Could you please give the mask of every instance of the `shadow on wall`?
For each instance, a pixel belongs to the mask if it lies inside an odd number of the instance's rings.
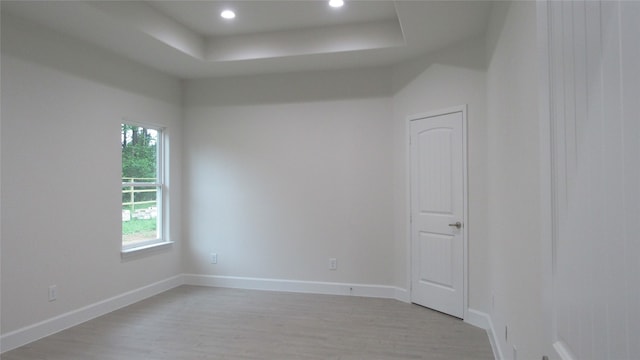
[[[486,39],[486,57],[487,69],[490,63],[491,58],[495,52],[499,39],[499,34],[502,34],[511,3],[512,2],[499,2],[498,4],[494,4],[489,27],[487,30]],[[537,46],[537,44],[528,44],[531,46]]]
[[[481,59],[479,54],[485,54],[485,34],[480,34],[478,37],[460,42],[439,50],[425,54],[419,57],[405,62],[393,67],[393,76],[392,91],[394,94],[398,92],[423,73],[426,69],[435,64],[446,65],[459,68],[466,68],[476,70],[486,71],[488,62],[485,55]]]
[[[256,75],[241,77],[189,80],[186,98],[189,106],[235,106],[269,104],[297,103],[352,99],[360,99],[386,97],[392,96],[412,81],[433,64],[440,64],[485,71],[487,62],[484,55],[486,45],[483,33],[481,36],[452,45],[444,49],[429,53],[393,67],[381,67],[361,69],[332,70],[313,72]]]
[[[16,57],[28,62],[35,62],[46,67],[54,68],[62,72],[100,84],[111,86],[118,89],[152,98],[175,105],[180,105],[175,101],[181,97],[176,92],[178,79],[172,77],[112,54],[95,46],[61,35],[24,20],[3,13],[1,18],[2,30],[1,50],[3,55]],[[22,39],[26,41],[19,41],[15,39]]]
[[[187,93],[185,97],[189,106],[202,106],[206,107],[301,103],[318,102],[349,99],[361,99],[387,97],[391,96],[390,67],[379,67],[363,69],[331,70],[312,72],[254,75],[242,77],[188,80]]]

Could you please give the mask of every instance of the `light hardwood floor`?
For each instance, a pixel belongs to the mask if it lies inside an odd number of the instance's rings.
[[[339,359],[343,360],[366,359],[494,359],[486,332],[443,314],[419,306],[388,299],[272,292],[189,286],[182,286],[3,354],[2,360],[69,359],[89,360],[166,359]]]

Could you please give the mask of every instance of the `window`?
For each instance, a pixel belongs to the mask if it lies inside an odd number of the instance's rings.
[[[163,131],[159,127],[122,123],[121,128],[122,168],[122,248],[123,252],[136,250],[167,242],[164,236],[165,232],[163,228],[163,194],[164,186],[163,161]]]

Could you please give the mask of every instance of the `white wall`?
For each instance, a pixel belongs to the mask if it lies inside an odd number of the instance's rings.
[[[407,159],[407,117],[414,115],[464,104],[468,104],[468,167],[469,225],[469,307],[484,312],[488,311],[487,275],[486,192],[486,147],[485,48],[482,39],[475,39],[395,67],[393,73],[394,94],[393,129],[393,154],[394,166],[393,170],[395,269],[395,283],[401,287],[409,289],[409,241],[407,233],[408,208],[407,187]]]
[[[181,112],[180,85],[178,81],[99,50],[9,17],[2,14],[2,132],[1,137],[2,195],[2,248],[1,271],[2,292],[1,327],[4,334],[181,273],[179,247],[157,254],[122,262],[120,255],[120,170],[119,125],[123,118],[169,126],[171,172],[169,182],[171,188],[170,211],[175,214],[180,212],[180,122]],[[181,232],[179,215],[171,220],[171,238],[178,240]],[[47,290],[52,283],[58,286],[58,301],[48,303]]]
[[[517,349],[519,359],[540,359],[542,355],[542,297],[540,227],[539,135],[538,108],[538,62],[536,34],[536,2],[514,2],[510,3],[497,3],[493,11],[487,38],[489,62],[487,74],[488,190],[489,287],[493,301],[491,316],[500,350],[505,359],[512,358],[514,345]],[[505,341],[505,327],[508,327],[508,341]]]
[[[188,231],[184,262],[186,272],[198,274],[385,285],[393,285],[394,279],[392,165],[393,127],[388,69],[361,70],[272,75],[187,81],[185,87],[185,145],[184,175],[185,211],[184,223]],[[338,259],[338,271],[327,270],[330,256]],[[210,252],[218,253],[218,265],[209,264]]]
[[[552,320],[545,327],[548,338],[563,359],[637,359],[640,353],[640,220],[640,123],[636,106],[640,97],[640,2],[574,1],[570,2],[549,2],[545,13],[548,17],[551,110],[550,115],[555,215],[553,238],[550,242],[553,254],[553,273],[547,284],[552,287]]]

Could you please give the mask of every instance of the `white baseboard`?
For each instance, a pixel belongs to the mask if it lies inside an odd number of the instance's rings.
[[[367,297],[397,299],[404,302],[406,290],[390,286],[365,284],[339,283],[275,279],[209,275],[184,274],[184,284],[191,285],[258,290],[260,290],[335,295],[346,295]]]
[[[577,357],[573,355],[573,354],[565,342],[561,341],[555,341],[557,342],[553,343],[553,347],[557,353],[559,357],[563,360],[573,360],[577,359]]]
[[[90,320],[147,298],[158,294],[183,284],[183,279],[182,275],[178,275],[110,298],[109,298],[73,311],[68,312],[32,325],[16,330],[0,336],[0,348],[2,352],[6,352],[55,333]]]
[[[410,303],[410,295],[408,290],[400,288],[395,288],[395,294],[394,298],[399,301],[407,303]]]
[[[466,315],[464,322],[482,329],[488,330],[490,326],[490,322],[489,315],[483,312],[473,309],[469,308]]]
[[[487,330],[488,335],[492,349],[494,353],[494,356],[496,360],[500,360],[504,359],[504,357],[498,341],[498,338],[491,317],[488,316],[489,323],[489,327]]]
[[[495,331],[491,317],[486,313],[473,309],[469,308],[467,312],[467,317],[463,320],[469,324],[480,328],[485,329],[488,335],[491,346],[496,360],[502,360],[503,356],[500,348],[498,343]]]

